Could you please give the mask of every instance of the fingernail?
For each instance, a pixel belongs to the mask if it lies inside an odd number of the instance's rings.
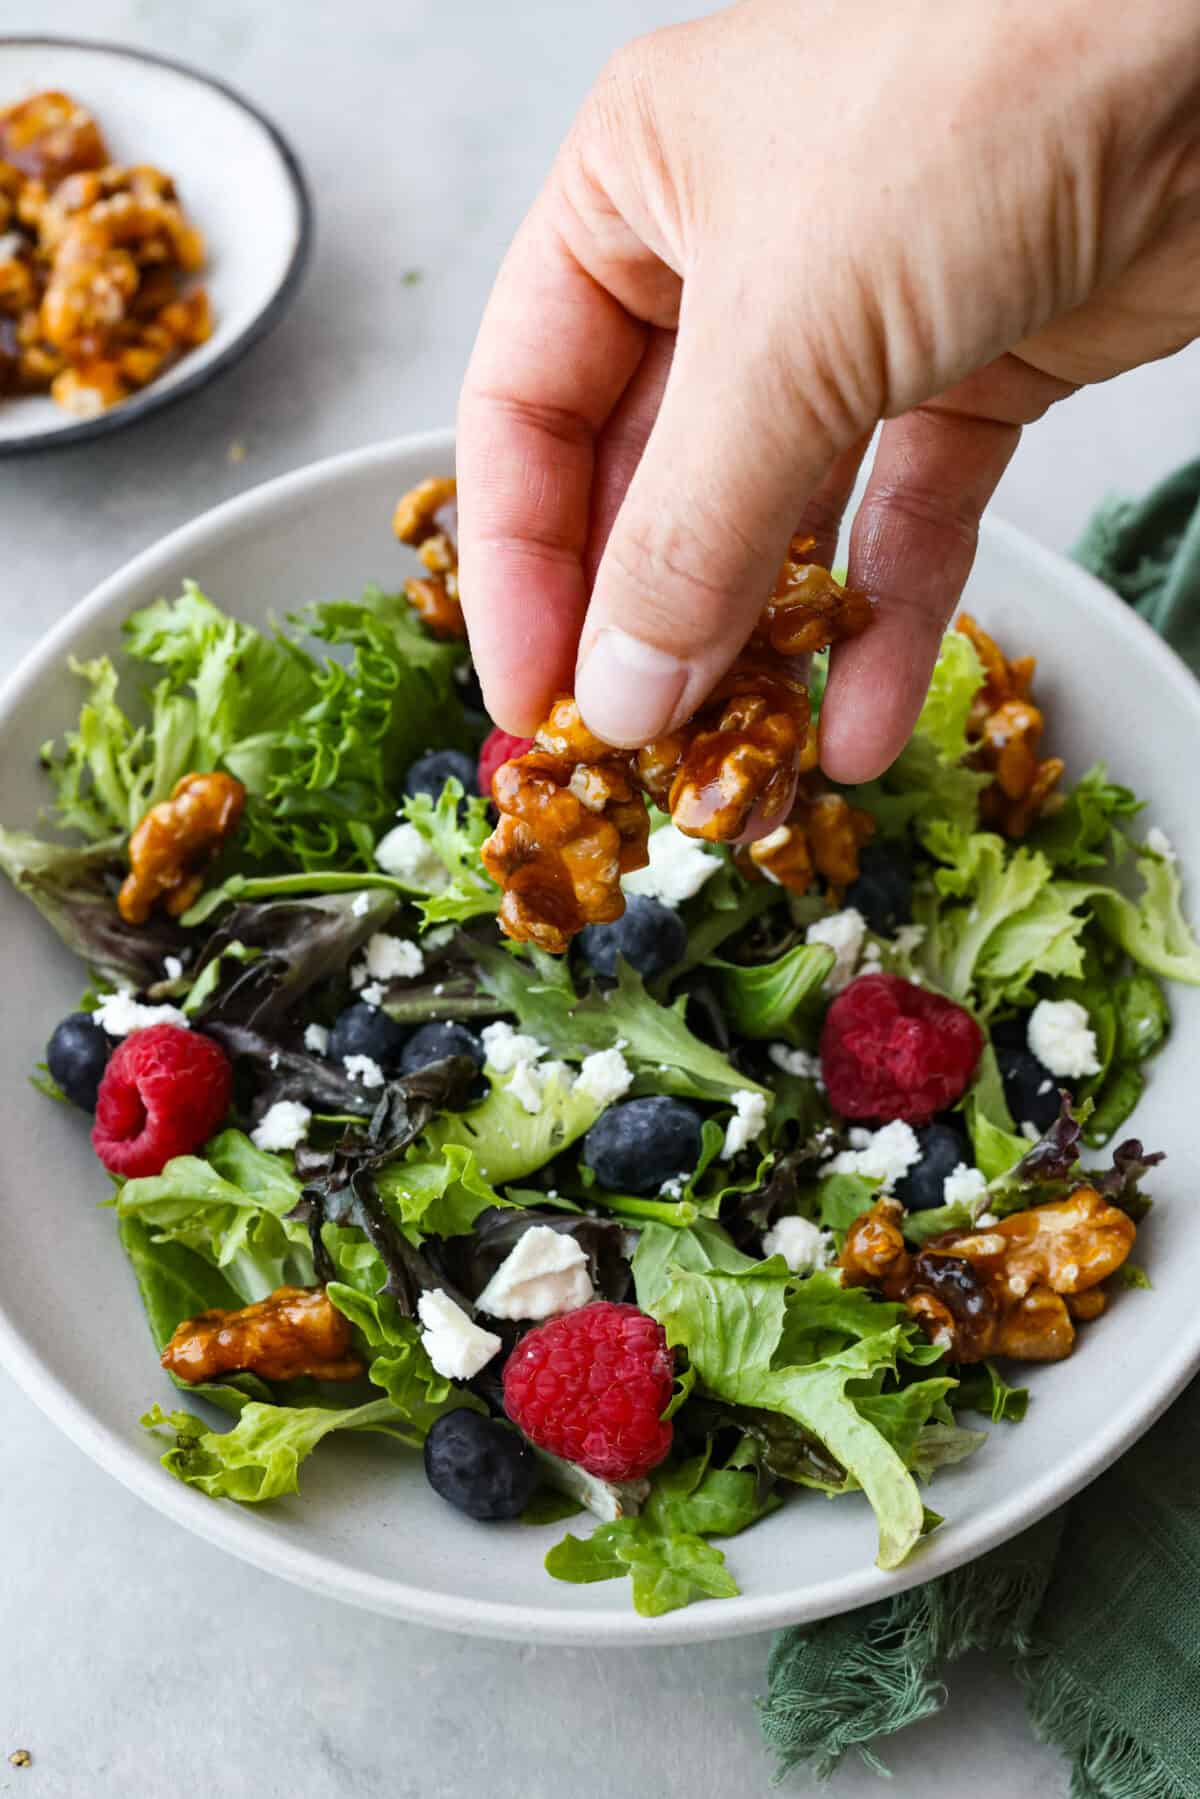
[[[576,698],[587,727],[606,741],[621,747],[638,747],[664,732],[683,693],[688,677],[688,668],[674,656],[613,626],[600,631],[577,669]]]

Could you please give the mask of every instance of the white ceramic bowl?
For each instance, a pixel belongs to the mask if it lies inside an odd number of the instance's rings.
[[[384,1613],[476,1633],[580,1644],[675,1642],[744,1633],[841,1611],[940,1574],[1002,1541],[1069,1496],[1143,1432],[1200,1363],[1196,1211],[1200,1180],[1193,1085],[1200,1056],[1200,991],[1173,989],[1174,1032],[1131,1127],[1170,1157],[1153,1179],[1158,1204],[1137,1246],[1155,1290],[1122,1292],[1064,1365],[1028,1371],[1035,1397],[1025,1424],[995,1427],[980,1454],[938,1476],[931,1498],[948,1521],[898,1574],[876,1570],[874,1520],[864,1500],[806,1495],[724,1547],[743,1596],[644,1621],[633,1613],[625,1582],[576,1587],[553,1582],[540,1567],[544,1552],[566,1528],[471,1524],[427,1488],[418,1458],[376,1441],[331,1441],[302,1470],[302,1495],[255,1509],[211,1500],[168,1477],[136,1419],[151,1401],[180,1402],[160,1373],[110,1211],[97,1209],[106,1185],[88,1145],[86,1121],[40,1099],[25,1083],[54,1021],[77,1002],[81,972],[33,910],[0,883],[5,1028],[0,1035],[4,1127],[0,1134],[0,1357],[33,1398],[97,1461],[152,1504],[231,1552],[305,1586]],[[388,523],[396,495],[427,473],[452,471],[452,438],[444,432],[338,457],[247,493],[172,535],[98,588],[30,657],[0,696],[4,823],[30,826],[45,798],[35,754],[47,734],[73,724],[79,699],[64,658],[116,650],[120,620],[191,575],[221,604],[257,623],[307,601],[357,593],[369,579],[396,586],[407,564]],[[1050,738],[1076,774],[1098,756],[1150,801],[1146,817],[1168,830],[1200,895],[1200,812],[1190,785],[1200,743],[1200,687],[1146,627],[1091,578],[998,522],[985,525],[968,602],[1016,650],[1037,652]]]
[[[192,391],[239,358],[278,321],[297,290],[305,266],[311,231],[309,198],[297,160],[277,129],[238,94],[210,76],[140,50],[70,39],[0,36],[0,107],[46,89],[63,89],[95,114],[116,162],[153,163],[175,178],[184,207],[206,238],[208,261],[199,279],[208,289],[215,321],[212,336],[143,390],[95,418],[79,420],[45,396],[0,397],[0,455],[54,446],[106,434]]]

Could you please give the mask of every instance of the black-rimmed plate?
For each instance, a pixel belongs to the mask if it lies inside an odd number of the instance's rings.
[[[74,418],[45,396],[0,397],[0,456],[75,442],[114,430],[192,391],[234,362],[277,322],[300,283],[309,246],[311,207],[304,179],[294,154],[276,128],[245,100],[221,82],[178,63],[134,49],[68,38],[0,36],[0,107],[50,87],[65,90],[96,115],[116,162],[154,163],[175,177],[184,206],[207,240],[208,264],[201,278],[208,287],[215,321],[212,338],[127,401],[91,419]]]

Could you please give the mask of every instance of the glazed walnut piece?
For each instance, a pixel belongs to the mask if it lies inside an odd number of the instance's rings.
[[[914,1256],[902,1236],[903,1207],[886,1197],[855,1221],[848,1231],[840,1260],[846,1283],[873,1286],[889,1299],[903,1301],[928,1335],[957,1361],[973,1362],[994,1354],[1021,1360],[1059,1360],[1072,1351],[1075,1321],[1098,1316],[1106,1300],[1099,1286],[1127,1259],[1137,1232],[1131,1219],[1084,1184],[1062,1199],[1015,1213],[984,1230],[952,1231],[933,1238]]]
[[[162,1366],[187,1383],[204,1382],[233,1372],[252,1372],[270,1381],[284,1381],[305,1376],[328,1381],[349,1381],[363,1373],[363,1363],[351,1353],[351,1326],[332,1304],[323,1289],[282,1287],[258,1302],[237,1310],[210,1310],[180,1324],[161,1355]]]
[[[486,868],[505,891],[499,918],[508,934],[559,954],[585,924],[612,921],[625,911],[619,875],[644,865],[648,829],[643,794],[668,811],[680,832],[711,841],[733,842],[755,818],[768,820],[788,806],[801,773],[816,763],[807,689],[792,656],[856,633],[869,621],[872,606],[865,596],[843,588],[826,572],[798,561],[812,540],[796,538],[786,567],[750,641],[693,720],[635,752],[619,752],[587,732],[572,698],[558,699],[528,754],[502,766],[493,779],[493,795],[502,819],[481,852]],[[858,845],[869,834],[870,822],[837,795],[814,793],[802,797],[803,837],[789,825],[786,841],[776,841],[760,865],[769,876],[804,891],[818,870],[835,886],[856,878]],[[402,502],[405,540],[422,543],[420,533],[434,528],[435,495],[418,488]]]
[[[100,168],[109,157],[98,123],[88,111],[61,91],[44,91],[0,111],[0,157],[25,175],[52,185],[76,171]]]
[[[956,620],[956,629],[972,643],[983,666],[984,680],[975,699],[968,723],[968,737],[975,746],[972,760],[975,766],[993,776],[992,783],[980,796],[981,819],[1014,839],[1024,837],[1055,795],[1066,766],[1060,758],[1039,758],[1039,749],[1044,727],[1043,715],[1030,698],[1036,663],[1032,656],[1009,661],[994,640],[968,613]]]
[[[225,772],[192,773],[183,776],[176,784],[169,799],[152,806],[131,835],[128,848],[130,871],[118,894],[118,910],[128,924],[142,924],[161,900],[170,916],[179,917],[197,899],[207,869],[240,823],[246,792],[241,783]]]
[[[564,952],[572,938],[588,924],[612,922],[625,911],[620,876],[646,865],[649,821],[645,803],[632,774],[632,758],[603,743],[585,728],[573,698],[565,696],[555,701],[531,751],[500,766],[493,779],[493,798],[501,815],[498,825],[480,851],[485,868],[504,891],[499,920],[509,936],[555,954]]]
[[[429,576],[411,578],[405,585],[405,596],[433,635],[443,638],[466,638],[466,626],[458,596],[458,572],[456,482],[453,478],[430,477],[401,497],[393,516],[393,529],[398,540],[415,548]]]

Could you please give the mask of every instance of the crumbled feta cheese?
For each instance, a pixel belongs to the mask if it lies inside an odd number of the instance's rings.
[[[342,1059],[342,1064],[348,1076],[361,1082],[364,1087],[372,1089],[383,1085],[385,1077],[379,1063],[369,1056],[360,1054],[347,1056]]]
[[[860,1150],[866,1149],[871,1143],[873,1132],[865,1127],[857,1126],[851,1126],[847,1133],[847,1139],[851,1149]]]
[[[650,897],[670,906],[677,906],[697,893],[705,883],[722,865],[721,860],[703,848],[700,843],[678,831],[674,825],[665,825],[650,833],[647,845],[648,865],[623,877],[621,883],[625,892]]]
[[[1054,1077],[1076,1078],[1094,1075],[1100,1072],[1095,1033],[1090,1026],[1087,1010],[1075,1000],[1054,1001],[1042,1000],[1032,1009],[1027,1026],[1027,1040],[1029,1049]]]
[[[370,982],[362,987],[360,997],[362,1002],[374,1008],[378,1008],[382,1003],[385,996],[385,989],[380,982]]]
[[[836,993],[845,987],[853,977],[862,951],[867,929],[864,917],[856,908],[850,907],[815,921],[807,929],[805,942],[826,944],[835,950],[835,962],[824,983],[828,991]]]
[[[532,1036],[518,1033],[506,1021],[497,1021],[484,1027],[480,1035],[484,1046],[486,1061],[496,1072],[505,1073],[514,1068],[518,1063],[536,1061],[546,1054],[546,1047]]]
[[[1029,1120],[1023,1120],[1019,1126],[1020,1134],[1032,1143],[1040,1142],[1041,1134],[1037,1125]]]
[[[681,1173],[672,1176],[663,1182],[659,1189],[659,1196],[670,1201],[678,1201],[683,1195],[686,1190],[688,1178],[686,1174]]]
[[[105,996],[92,1014],[94,1020],[109,1036],[122,1037],[158,1024],[170,1023],[186,1029],[190,1021],[180,1009],[172,1005],[146,1005],[138,1002],[129,988],[122,988],[116,992]]]
[[[867,942],[863,951],[862,958],[864,966],[879,964],[882,958],[881,946],[874,940]]]
[[[163,960],[163,967],[166,978],[171,981],[179,980],[183,976],[184,966],[182,960],[174,955],[166,955]]]
[[[977,1227],[983,1229],[989,1229],[995,1226],[999,1221],[998,1216],[991,1212],[984,1212],[979,1215],[975,1221]]]
[[[418,1302],[418,1316],[422,1326],[421,1341],[435,1370],[445,1378],[463,1380],[471,1379],[500,1351],[502,1344],[499,1337],[482,1329],[439,1288],[422,1293]]]
[[[820,1057],[800,1049],[793,1048],[783,1043],[773,1043],[768,1046],[768,1059],[784,1073],[814,1080],[820,1072]]]
[[[376,980],[385,981],[394,978],[412,978],[421,974],[424,968],[424,955],[415,942],[377,931],[369,938],[366,947],[366,966],[369,976]]]
[[[269,1068],[274,1071],[278,1068],[280,1061],[280,1052],[274,1049],[269,1056]]]
[[[362,918],[370,910],[371,900],[369,892],[363,890],[356,895],[351,907],[352,916]]]
[[[895,933],[893,940],[895,950],[901,955],[911,955],[922,945],[926,934],[926,927],[922,924],[913,923],[901,925]]]
[[[586,1256],[575,1237],[542,1224],[525,1231],[477,1298],[477,1308],[493,1317],[511,1320],[523,1319],[540,1320],[588,1304],[595,1295]]]
[[[449,884],[449,874],[430,844],[414,824],[405,822],[395,825],[375,847],[375,861],[382,871],[411,886],[426,891],[435,891]]]
[[[873,1133],[850,1132],[850,1142],[859,1145],[840,1152],[822,1167],[821,1173],[851,1173],[881,1182],[884,1190],[888,1192],[921,1157],[920,1144],[911,1126],[902,1120],[895,1120]]]
[[[633,1075],[618,1047],[589,1054],[584,1060],[575,1087],[577,1092],[595,1100],[602,1105],[607,1105],[618,1099],[627,1091],[633,1080]]]
[[[312,1115],[311,1109],[298,1101],[279,1100],[271,1106],[251,1133],[251,1140],[260,1150],[276,1152],[294,1149],[305,1137]]]
[[[303,1039],[305,1048],[312,1053],[323,1056],[327,1054],[329,1045],[330,1033],[328,1028],[317,1023],[311,1023],[306,1026]]]
[[[987,1190],[987,1181],[982,1171],[960,1161],[943,1182],[943,1202],[948,1205],[960,1202],[971,1203],[981,1199]]]
[[[352,988],[356,990],[360,989],[367,983],[368,975],[365,965],[355,964],[350,971],[350,983]]]
[[[531,1115],[540,1112],[542,1104],[542,1090],[536,1065],[528,1060],[516,1063],[510,1076],[507,1089],[519,1102],[525,1111]]]
[[[803,1218],[796,1216],[784,1216],[763,1237],[763,1256],[782,1255],[790,1269],[796,1273],[808,1273],[825,1265],[830,1258],[834,1247],[832,1233]]]
[[[1147,831],[1145,839],[1145,847],[1171,864],[1177,860],[1177,852],[1165,832],[1155,824]]]
[[[763,1094],[741,1089],[732,1094],[731,1101],[735,1109],[734,1114],[727,1127],[720,1155],[722,1159],[731,1159],[763,1133],[766,1124],[767,1100]]]

